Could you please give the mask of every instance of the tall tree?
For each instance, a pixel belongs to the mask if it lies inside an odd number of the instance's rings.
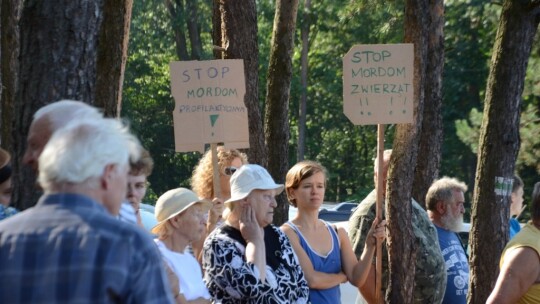
[[[19,30],[18,26],[22,5],[22,0],[5,0],[0,2],[0,27],[2,28],[0,40],[0,56],[1,92],[1,99],[0,103],[1,107],[0,123],[1,129],[0,140],[2,147],[11,152],[13,148],[13,139],[12,135],[14,119],[13,112],[14,114],[15,95],[17,84],[18,63],[19,45]]]
[[[187,16],[187,23],[188,35],[190,40],[191,48],[191,58],[195,60],[200,60],[202,57],[202,41],[200,36],[200,32],[198,22],[198,5],[199,5],[197,0],[186,0]]]
[[[396,129],[392,156],[390,164],[386,198],[386,205],[389,234],[387,240],[389,256],[390,280],[386,296],[386,301],[392,303],[413,303],[414,278],[417,249],[415,245],[415,238],[412,227],[412,211],[411,198],[414,175],[418,152],[418,144],[423,121],[427,58],[428,50],[428,35],[430,15],[430,0],[407,0],[405,10],[405,31],[404,42],[409,43],[414,43],[414,107],[413,124],[399,124]]]
[[[103,9],[103,24],[100,28],[97,63],[95,99],[95,106],[102,108],[106,116],[120,116],[122,101],[121,103],[125,66],[126,66],[130,24],[133,4],[133,0],[124,0],[120,1],[105,1]]]
[[[14,186],[13,201],[16,207],[22,209],[30,207],[37,201],[34,174],[21,165],[22,156],[26,148],[26,137],[34,112],[43,105],[62,99],[73,99],[95,104],[95,97],[97,73],[110,73],[114,68],[103,65],[98,72],[97,66],[100,34],[102,30],[104,14],[104,1],[64,0],[52,2],[46,1],[31,0],[23,2],[19,23],[20,37],[19,70],[14,72],[15,78],[14,108],[13,115],[15,119],[13,131],[14,140],[13,149]],[[123,39],[113,43],[124,44]],[[121,81],[112,81],[118,85]],[[112,19],[110,23],[117,23]],[[123,20],[118,23],[125,24]]]
[[[301,27],[301,39],[302,43],[301,58],[301,95],[299,103],[298,122],[298,137],[297,160],[301,162],[304,158],[305,150],[305,140],[307,96],[308,82],[307,80],[308,76],[309,60],[308,62],[309,46],[309,38],[311,15],[311,0],[305,0],[304,3],[303,17]]]
[[[244,59],[244,70],[246,82],[246,92],[244,100],[248,113],[249,140],[250,148],[248,152],[249,162],[266,165],[267,161],[267,152],[264,142],[264,135],[258,96],[259,89],[258,66],[259,54],[258,50],[257,27],[257,13],[255,0],[236,1],[216,0],[214,3],[214,27],[219,25],[219,32],[214,28],[213,33],[214,44],[222,49],[222,55],[217,58],[227,59]]]
[[[412,193],[412,197],[416,199],[419,204],[425,207],[425,196],[432,182],[438,177],[441,158],[441,147],[443,139],[443,130],[441,106],[442,104],[442,78],[444,62],[444,38],[443,34],[444,20],[444,0],[435,0],[430,2],[428,27],[427,47],[426,70],[424,89],[424,111],[420,136],[418,152],[419,157],[416,166]]]
[[[294,48],[294,37],[296,26],[296,21],[298,6],[298,0],[278,0],[276,3],[276,11],[272,36],[271,48],[267,81],[266,109],[265,110],[265,137],[268,150],[268,162],[267,166],[270,173],[278,183],[283,183],[288,169],[289,135],[289,122],[288,118],[290,91],[292,72],[292,56]],[[284,192],[278,198],[278,206],[277,211],[274,217],[274,223],[281,224],[287,220],[288,203]]]
[[[504,0],[503,6],[494,46],[486,92],[483,121],[481,128],[472,212],[472,226],[469,241],[471,248],[471,273],[468,299],[469,303],[485,303],[497,278],[500,255],[508,239],[508,225],[511,185],[520,144],[519,129],[521,101],[527,65],[532,45],[540,20],[540,0],[522,1]]]
[[[199,29],[198,20],[198,6],[195,0],[185,0],[185,4],[183,0],[166,0],[165,4],[169,12],[172,26],[175,38],[176,50],[179,60],[184,61],[192,59],[193,60],[200,60],[202,57],[202,42]],[[191,56],[189,53],[187,40],[189,39],[191,48]]]

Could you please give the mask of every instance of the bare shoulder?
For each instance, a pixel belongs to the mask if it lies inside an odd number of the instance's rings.
[[[292,227],[286,223],[280,226],[280,230],[285,233],[290,240],[296,240],[298,239],[298,235],[297,237],[296,233]]]
[[[504,258],[504,262],[502,266],[502,271],[519,274],[519,273],[523,274],[524,279],[536,283],[540,282],[540,257],[537,251],[530,247],[524,247],[513,248],[506,252]]]

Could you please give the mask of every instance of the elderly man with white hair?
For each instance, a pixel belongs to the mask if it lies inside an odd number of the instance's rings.
[[[74,121],[90,120],[94,121],[103,119],[103,114],[96,108],[90,105],[80,101],[68,100],[62,100],[45,105],[34,114],[32,123],[31,123],[27,139],[27,147],[23,159],[23,163],[31,167],[37,175],[39,170],[38,160],[46,144],[54,133],[65,126]],[[121,220],[134,224],[138,223],[134,208],[128,202],[124,202],[121,206],[120,212],[118,216]]]
[[[117,214],[126,192],[128,172],[130,161],[139,158],[140,146],[136,138],[116,120],[110,119],[76,121],[54,132],[39,158],[39,183],[45,192],[36,206],[0,223],[0,303],[173,303],[159,253],[148,234],[135,226],[116,220],[111,214]]]
[[[464,206],[465,200],[464,194],[467,190],[466,184],[454,178],[444,177],[433,182],[428,191],[425,198],[429,218],[435,226],[437,230],[439,245],[445,261],[447,276],[447,282],[444,296],[442,304],[454,304],[467,303],[467,295],[469,284],[469,268],[468,259],[458,234],[461,230],[463,223]]]

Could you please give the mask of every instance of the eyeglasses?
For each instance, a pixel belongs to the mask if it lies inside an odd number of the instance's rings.
[[[224,170],[224,174],[228,176],[230,176],[234,174],[238,169],[238,168],[230,166],[231,167],[225,167]]]

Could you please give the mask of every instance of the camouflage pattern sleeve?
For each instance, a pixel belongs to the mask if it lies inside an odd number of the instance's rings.
[[[415,278],[414,303],[418,304],[427,303],[433,303],[437,304],[443,301],[447,278],[445,261],[439,246],[437,230],[430,220],[425,210],[417,203],[413,200],[412,204],[413,218],[413,231],[416,237],[417,255]]]
[[[372,191],[359,205],[355,210],[351,216],[349,220],[349,236],[354,253],[359,258],[363,251],[367,235],[375,218],[375,191]]]

